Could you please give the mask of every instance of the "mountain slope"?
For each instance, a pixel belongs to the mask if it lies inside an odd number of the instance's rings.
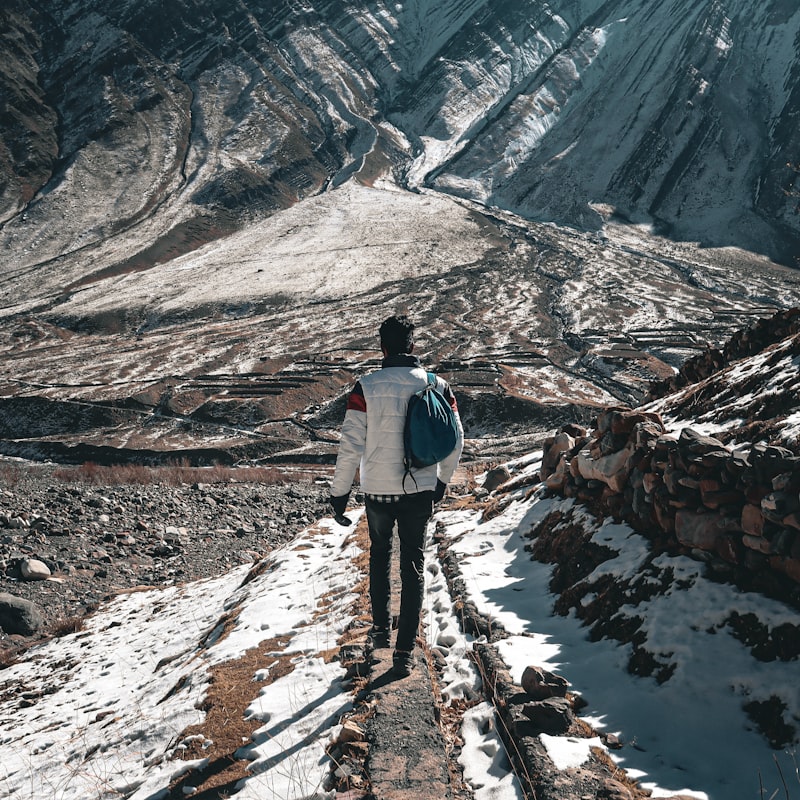
[[[794,264],[798,240],[793,164],[798,162],[796,46],[800,14],[787,3],[733,0],[696,3],[674,0],[655,9],[640,0],[491,4],[477,0],[370,5],[351,2],[210,4],[193,2],[47,4],[14,0],[6,14],[4,94],[9,108],[2,131],[4,269],[55,262],[61,270],[86,260],[105,266],[132,258],[140,266],[158,262],[358,174],[366,181],[386,173],[413,186],[428,185],[534,217],[597,229],[611,212],[639,221],[652,221],[675,236],[714,245],[736,245]]]
[[[101,271],[64,289],[61,272],[17,282],[4,290],[16,309],[0,328],[0,346],[6,369],[0,389],[0,451],[10,455],[83,461],[188,459],[200,463],[260,458],[284,461],[329,461],[334,453],[345,393],[355,378],[378,363],[376,332],[381,320],[398,311],[410,312],[419,326],[417,353],[454,385],[474,458],[517,453],[552,427],[577,415],[586,422],[602,407],[614,402],[635,403],[645,396],[650,381],[667,378],[689,356],[727,338],[752,317],[768,317],[787,303],[800,304],[800,274],[742,253],[681,248],[638,231],[610,226],[604,239],[494,213],[438,195],[416,194],[347,184],[189,254],[142,271]]]
[[[747,321],[800,303],[800,274],[770,261],[798,252],[791,181],[796,146],[797,10],[785,3],[726,2],[650,4],[631,0],[499,3],[476,0],[395,3],[315,2],[86,2],[14,0],[3,8],[0,149],[0,340],[7,366],[0,409],[2,453],[76,459],[184,456],[198,461],[249,457],[330,459],[343,394],[356,375],[375,364],[374,331],[382,316],[406,310],[421,324],[420,354],[455,385],[476,453],[520,447],[519,435],[536,435],[577,412],[584,420],[609,401],[639,402],[652,379],[666,379],[686,358],[721,342]],[[688,242],[654,236],[651,222]]]

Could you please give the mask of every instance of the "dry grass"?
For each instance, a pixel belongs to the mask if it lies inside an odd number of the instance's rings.
[[[13,487],[18,483],[22,473],[20,467],[16,465],[4,464],[0,468],[0,485],[8,487]]]
[[[80,483],[94,485],[155,485],[176,486],[198,483],[246,483],[277,484],[286,482],[290,479],[275,467],[231,467],[220,465],[208,467],[194,467],[185,461],[159,467],[137,464],[100,465],[90,462],[75,467],[65,466],[57,468],[53,473],[53,478],[66,483],[75,484]]]
[[[49,631],[49,635],[56,639],[66,635],[77,632],[83,629],[86,615],[81,616],[77,616],[63,617],[57,620],[51,627]],[[87,615],[92,612],[87,611]]]
[[[250,762],[236,757],[236,753],[245,743],[250,742],[254,731],[264,724],[258,719],[247,720],[244,714],[254,699],[253,677],[259,669],[269,668],[269,675],[262,687],[294,671],[293,656],[273,655],[287,646],[290,637],[278,637],[263,641],[255,648],[248,651],[238,660],[214,667],[209,688],[201,708],[207,714],[203,722],[189,727],[180,734],[180,741],[197,735],[176,757],[183,760],[208,759],[208,765],[202,770],[192,770],[170,786],[168,800],[182,800],[185,796],[184,787],[190,786],[196,789],[192,796],[209,799],[228,796],[239,781],[247,776]]]
[[[86,619],[98,608],[99,603],[91,603],[85,609],[84,614],[58,618],[46,629],[34,637],[16,637],[0,641],[0,671],[17,663],[34,647],[40,646],[50,641],[82,630]]]
[[[5,669],[17,663],[21,655],[25,648],[15,643],[7,641],[0,641],[0,670]]]

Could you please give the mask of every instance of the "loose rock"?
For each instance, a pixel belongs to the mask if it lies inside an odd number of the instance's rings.
[[[35,633],[40,629],[43,619],[40,609],[33,603],[25,599],[6,593],[0,593],[0,627],[7,635],[20,634],[24,636],[29,636]]]
[[[51,576],[51,571],[45,563],[40,560],[32,558],[23,558],[20,563],[20,572],[24,580],[32,581],[45,580]]]
[[[0,492],[0,590],[36,604],[41,618],[37,626],[28,626],[26,636],[42,636],[62,621],[81,617],[105,598],[122,589],[143,585],[161,585],[216,576],[246,561],[254,561],[295,536],[310,522],[328,513],[326,487],[313,483],[277,484],[205,484],[201,487],[149,485],[102,486],[67,485],[51,476],[47,468],[40,467],[19,473],[17,480]],[[57,572],[61,583],[57,583],[50,573]]]

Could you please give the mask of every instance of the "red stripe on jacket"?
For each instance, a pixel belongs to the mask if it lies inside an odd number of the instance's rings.
[[[451,387],[447,383],[447,387],[444,393],[445,398],[447,399],[452,408],[454,412],[458,413],[458,409],[456,399]]]
[[[346,408],[347,411],[353,410],[365,413],[367,409],[366,404],[366,400],[363,394],[363,390],[360,384],[356,383],[355,387],[349,396]]]

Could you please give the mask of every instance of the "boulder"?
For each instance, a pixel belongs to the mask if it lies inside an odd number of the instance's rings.
[[[770,567],[784,574],[796,582],[800,583],[800,558],[796,558],[776,556],[772,556],[769,560]]]
[[[741,534],[724,534],[719,537],[716,546],[716,554],[723,560],[731,564],[740,564],[743,560],[745,549],[742,544],[741,539]]]
[[[544,483],[547,489],[560,493],[564,491],[569,470],[565,459],[563,458],[558,463],[555,470],[544,479]]]
[[[679,484],[680,480],[686,477],[686,473],[670,465],[668,465],[664,471],[663,476],[663,481],[670,495],[676,496],[680,493]]]
[[[790,527],[797,530],[800,530],[800,513],[793,513],[786,516],[783,520],[783,525]]]
[[[631,789],[620,782],[611,778],[607,778],[598,789],[596,796],[597,800],[632,800],[635,796]]]
[[[546,439],[542,462],[540,469],[540,478],[544,480],[555,471],[561,458],[562,453],[570,450],[575,444],[575,439],[567,433],[562,431],[554,436]]]
[[[570,703],[566,698],[554,697],[543,700],[526,703],[523,708],[523,713],[540,732],[547,733],[551,735],[564,734],[570,727],[574,718]]]
[[[720,471],[724,469],[727,470],[727,463],[731,458],[731,453],[726,450],[713,450],[702,455],[700,461],[704,468]]]
[[[641,412],[639,411],[626,413],[620,412],[611,416],[611,431],[615,434],[631,434],[637,426],[646,423],[652,424],[653,429],[660,428],[660,434],[664,431],[660,416],[651,412]]]
[[[37,559],[25,557],[20,561],[20,572],[24,580],[28,581],[45,580],[51,576],[51,572],[45,563]]]
[[[676,512],[675,523],[675,536],[682,545],[709,551],[715,551],[719,539],[723,533],[740,528],[738,523],[715,513],[700,513],[687,509],[680,509]]]
[[[624,434],[622,435],[614,434],[609,431],[598,439],[592,442],[593,455],[594,459],[610,455],[624,448],[628,441],[628,435]]]
[[[521,680],[521,686],[526,693],[535,700],[542,700],[554,697],[564,697],[567,691],[568,683],[564,678],[541,668],[532,665],[525,668]]]
[[[800,491],[800,466],[795,468],[793,472],[786,472],[776,475],[772,480],[772,488],[776,491],[792,492],[796,494]]]
[[[775,491],[768,494],[762,498],[760,505],[762,513],[766,519],[777,523],[782,524],[785,517],[800,510],[800,503],[796,495],[792,495],[779,491]]]
[[[744,534],[742,538],[743,545],[749,549],[766,555],[772,555],[775,551],[771,542],[763,536]]]
[[[627,413],[633,413],[631,408],[626,406],[613,406],[605,409],[598,414],[596,425],[596,430],[601,436],[611,430],[614,419]]]
[[[679,439],[679,448],[684,451],[689,453],[702,455],[708,453],[721,451],[729,454],[730,452],[720,440],[710,436],[703,435],[691,428],[684,428],[681,432]]]
[[[365,740],[365,734],[363,729],[359,724],[352,720],[345,720],[343,724],[340,732],[336,742],[342,743],[351,742],[359,742]]]
[[[7,635],[18,634],[29,636],[38,631],[42,624],[42,615],[38,607],[31,601],[6,593],[0,593],[0,627]]]
[[[629,460],[633,452],[634,445],[630,442],[626,447],[612,454],[593,460],[587,451],[582,451],[576,456],[577,464],[581,477],[587,480],[593,479],[601,481],[620,494],[624,490],[629,474]]]
[[[634,440],[637,447],[651,449],[656,449],[657,444],[664,431],[663,424],[649,420],[645,420],[636,425],[634,431]]]
[[[798,460],[791,451],[783,447],[758,443],[751,448],[749,459],[763,480],[771,482],[775,477],[787,472],[793,472]]]
[[[701,497],[703,505],[710,509],[718,509],[723,506],[736,507],[740,507],[743,502],[743,498],[741,494],[733,489],[728,489],[717,491],[703,491],[701,481]]]
[[[511,472],[504,466],[499,466],[488,471],[483,486],[487,491],[492,492],[511,478]]]
[[[765,521],[760,506],[752,504],[747,504],[742,508],[741,522],[741,526],[744,532],[750,536],[759,537],[763,536],[764,531]]]
[[[653,472],[648,472],[643,475],[643,485],[644,489],[647,494],[653,494],[659,486],[663,485],[661,476],[657,473]]]
[[[674,534],[675,526],[675,519],[676,511],[669,502],[667,493],[663,489],[663,495],[660,491],[654,495],[655,501],[653,505],[655,517],[658,524],[662,530],[669,534]]]
[[[560,432],[565,433],[576,440],[585,438],[587,435],[587,429],[575,423],[567,423],[561,427]]]

